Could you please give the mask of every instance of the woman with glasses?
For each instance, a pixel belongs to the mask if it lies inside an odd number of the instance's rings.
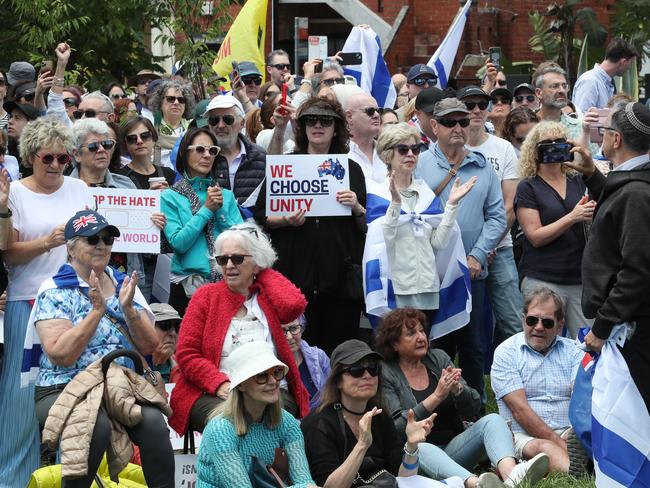
[[[178,172],[184,177],[168,189],[164,190],[161,196],[161,209],[167,220],[164,229],[165,235],[174,253],[171,266],[171,279],[169,303],[183,316],[188,303],[195,290],[204,284],[216,281],[219,276],[214,262],[211,258],[215,240],[220,233],[243,221],[232,191],[223,188],[216,182],[213,167],[215,159],[219,152],[214,134],[206,128],[191,128],[181,141],[176,162]]]
[[[531,486],[545,475],[548,467],[548,458],[542,455],[535,459],[518,465],[511,431],[503,418],[494,413],[484,416],[466,429],[463,420],[479,418],[481,404],[478,392],[466,384],[461,375],[461,369],[456,367],[444,350],[430,348],[424,325],[426,318],[423,313],[412,308],[401,308],[389,312],[383,319],[377,331],[375,342],[377,349],[385,359],[381,373],[387,409],[394,421],[397,432],[402,432],[407,422],[408,412],[412,410],[416,420],[427,418],[433,413],[437,413],[435,424],[420,447],[420,470],[434,479],[458,476],[463,480],[466,488],[515,486],[525,481]],[[478,464],[487,458],[506,483],[502,483],[494,474],[488,473],[478,476],[470,471]]]
[[[522,145],[519,166],[521,180],[517,188],[514,205],[518,221],[525,235],[519,268],[522,292],[526,294],[541,286],[547,286],[567,301],[567,308],[565,324],[571,337],[576,338],[579,328],[593,323],[584,317],[581,306],[582,287],[581,272],[582,257],[589,226],[593,218],[596,202],[590,199],[584,182],[580,175],[563,164],[575,151],[566,139],[566,127],[560,123],[544,121],[538,124],[529,132]]]
[[[276,269],[286,276],[302,290],[308,300],[306,316],[310,326],[305,335],[311,344],[319,347],[329,353],[342,341],[356,337],[359,329],[359,318],[363,305],[363,295],[350,282],[361,277],[355,274],[361,263],[366,228],[365,221],[366,188],[363,173],[360,166],[352,160],[348,160],[350,190],[337,191],[336,202],[350,209],[351,215],[327,217],[306,217],[304,209],[282,217],[266,216],[266,187],[262,185],[255,209],[255,220],[266,226],[277,250],[279,257]],[[339,103],[313,97],[304,103],[297,112],[297,117],[294,154],[326,155],[331,154],[347,154],[349,150],[349,135],[344,114]],[[291,109],[279,106],[274,113],[278,133],[283,133],[292,116]]]
[[[242,345],[223,361],[224,368],[230,378],[230,396],[210,414],[212,418],[203,433],[202,444],[197,464],[197,488],[220,488],[260,486],[250,478],[253,462],[263,471],[274,462],[276,448],[282,448],[286,454],[289,479],[284,481],[293,488],[315,488],[305,454],[304,440],[297,420],[282,408],[281,397],[281,385],[290,368],[276,357],[272,347],[266,343],[258,341]]]
[[[302,383],[299,371],[281,325],[295,320],[304,310],[306,303],[304,297],[294,285],[278,272],[270,269],[276,259],[276,254],[267,238],[255,224],[241,224],[223,232],[217,237],[213,247],[216,269],[224,278],[220,281],[204,286],[195,292],[183,318],[177,350],[180,374],[171,398],[171,406],[174,412],[169,420],[172,427],[181,434],[186,432],[190,425],[194,430],[202,431],[215,407],[229,398],[233,378],[223,364],[243,345],[252,342],[261,342],[273,347],[279,359],[289,367],[286,385],[281,390],[284,408],[297,417],[304,417],[309,411],[309,396]]]
[[[377,152],[388,168],[388,177],[385,183],[372,192],[385,198],[382,202],[381,212],[385,215],[382,226],[389,266],[389,276],[393,285],[397,307],[412,307],[423,311],[428,316],[424,327],[429,334],[434,314],[439,307],[440,278],[436,267],[436,255],[439,250],[446,247],[454,230],[456,214],[460,200],[471,190],[476,181],[476,176],[461,186],[459,178],[455,180],[441,220],[437,225],[426,218],[415,223],[407,218],[400,218],[401,214],[424,213],[435,197],[426,182],[413,177],[421,147],[419,130],[403,122],[386,128],[380,134],[377,143]]]
[[[47,279],[54,275],[67,258],[63,230],[67,220],[79,210],[94,205],[94,199],[83,182],[63,175],[71,159],[70,153],[73,148],[73,138],[69,129],[51,118],[41,118],[25,125],[20,141],[20,153],[24,164],[33,168],[33,176],[12,182],[9,200],[9,212],[1,214],[11,220],[11,231],[7,250],[3,254],[9,275],[4,333],[5,353],[0,380],[0,407],[3,412],[11,412],[11,422],[0,423],[0,476],[18,486],[26,486],[31,473],[39,465],[39,436],[34,414],[34,389],[20,387],[20,377],[28,318],[39,287]]]
[[[519,107],[512,110],[505,119],[503,138],[509,141],[514,147],[517,157],[521,155],[521,147],[527,135],[535,125],[539,123],[539,119],[535,113],[530,109],[525,107]]]
[[[67,263],[62,264],[54,276],[43,283],[37,296],[31,323],[35,327],[42,346],[34,396],[36,416],[41,426],[47,425],[44,432],[52,431],[50,415],[56,416],[65,406],[55,403],[69,383],[75,381],[77,376],[109,353],[122,349],[128,344],[144,356],[151,354],[158,344],[153,315],[139,289],[137,274],[125,275],[108,266],[114,241],[121,234],[117,227],[110,225],[102,215],[91,210],[82,210],[68,220],[63,234],[68,256]],[[139,446],[144,474],[148,486],[174,487],[174,458],[167,427],[160,408],[169,409],[165,401],[147,381],[142,379],[146,386],[138,385],[138,397],[134,399],[132,394],[122,400],[135,402],[143,417],[133,424],[120,423],[120,417],[108,409],[100,408],[94,423],[92,416],[85,422],[77,420],[81,410],[92,408],[93,400],[79,398],[68,421],[68,428],[75,428],[77,434],[75,447],[85,454],[86,472],[79,476],[63,478],[62,488],[90,487],[103,456],[115,438],[114,423],[120,424],[132,442]],[[62,448],[62,463],[68,472],[78,469],[78,461]],[[124,367],[131,363],[118,359],[117,363]],[[68,431],[67,427],[62,434],[64,445]],[[106,396],[111,396],[110,385],[106,387]],[[66,466],[66,459],[73,462]]]
[[[513,96],[511,92],[506,87],[499,87],[490,92],[491,109],[487,115],[488,119],[494,126],[496,136],[503,137],[505,122],[505,120],[510,112]]]
[[[128,98],[123,88],[119,83],[115,82],[110,82],[102,88],[101,92],[105,95],[110,98],[113,103],[117,102],[119,100]]]
[[[73,114],[78,108],[81,101],[81,93],[75,86],[71,86],[64,87],[61,95],[64,106],[67,114],[70,120],[73,121],[75,120]]]

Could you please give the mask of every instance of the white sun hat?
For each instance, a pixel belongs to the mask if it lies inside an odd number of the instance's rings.
[[[289,370],[288,366],[277,359],[273,352],[272,348],[268,343],[260,341],[254,341],[239,346],[226,357],[222,363],[222,368],[230,379],[230,389],[232,390],[239,385],[248,379],[258,374],[278,366],[284,367],[285,375]]]

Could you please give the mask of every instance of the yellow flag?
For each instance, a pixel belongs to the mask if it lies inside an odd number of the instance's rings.
[[[267,6],[268,0],[248,0],[235,19],[222,44],[213,63],[213,70],[219,75],[228,79],[227,88],[229,88],[229,80],[228,75],[232,70],[232,61],[249,61],[254,62],[262,75],[265,79],[265,57],[264,52],[266,28]]]

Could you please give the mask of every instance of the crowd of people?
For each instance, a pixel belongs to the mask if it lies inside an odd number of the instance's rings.
[[[180,74],[165,76],[143,69],[125,87],[116,81],[94,92],[65,82],[71,47],[59,43],[53,68],[38,74],[30,63],[18,61],[0,75],[0,245],[3,260],[0,305],[4,314],[0,386],[0,487],[24,487],[41,464],[61,462],[62,487],[90,487],[105,453],[112,478],[131,461],[141,465],[148,487],[174,487],[174,456],[167,425],[183,436],[203,432],[197,463],[196,487],[246,487],[272,473],[290,487],[396,486],[395,477],[420,476],[461,488],[532,486],[553,470],[585,477],[595,468],[568,420],[573,383],[584,353],[573,339],[587,326],[586,347],[599,352],[615,325],[629,324],[628,341],[619,347],[647,408],[650,404],[648,316],[645,294],[649,269],[647,212],[650,176],[650,108],[615,90],[611,78],[627,70],[637,53],[624,39],[613,39],[601,63],[579,78],[572,91],[564,69],[554,62],[539,63],[529,82],[508,89],[507,74],[487,60],[485,78],[457,89],[439,89],[436,71],[423,63],[393,76],[396,105],[384,108],[344,72],[340,56],[306,61],[302,75],[292,74],[289,54],[277,49],[267,55],[265,70],[242,58],[231,77],[231,89],[201,101],[194,86]],[[266,157],[280,155],[347,155],[348,186],[331,197],[347,214],[313,217],[304,208],[279,217],[267,209]],[[162,304],[153,289],[159,254],[111,252],[122,231],[98,212],[90,187],[159,191],[161,210],[150,217],[162,236],[161,254],[169,254],[168,298]],[[373,221],[387,265],[389,313],[372,319],[372,332],[362,328],[365,312],[367,235]],[[468,322],[441,336],[435,326],[447,303],[458,299],[442,281],[451,260],[464,272],[463,287],[469,295]],[[488,380],[496,398],[499,412],[487,412]],[[168,402],[160,390],[164,383],[175,384]]]

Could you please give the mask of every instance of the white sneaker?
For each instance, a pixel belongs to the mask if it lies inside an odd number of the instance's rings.
[[[478,479],[478,484],[477,482],[476,488],[502,488],[505,486],[496,474],[489,472],[480,475]]]
[[[510,487],[514,487],[525,481],[533,486],[545,476],[548,471],[549,459],[545,453],[540,453],[529,460],[518,464],[511,472],[507,480],[505,480],[504,485]]]

